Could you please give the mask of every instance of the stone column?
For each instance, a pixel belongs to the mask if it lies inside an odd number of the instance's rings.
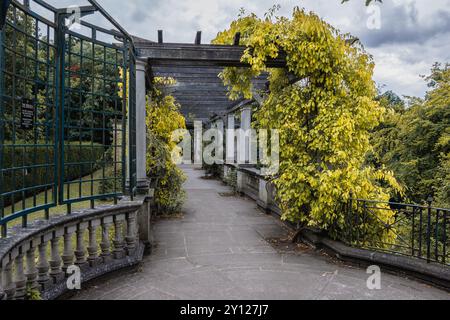
[[[149,191],[149,183],[146,170],[147,135],[146,122],[146,62],[137,59],[136,64],[136,142],[137,184],[138,192],[145,194]]]
[[[151,219],[152,212],[151,211],[151,198],[147,197],[144,202],[144,204],[141,208],[137,216],[138,224],[137,229],[138,227],[137,233],[137,239],[144,243],[145,247],[145,253],[150,254],[152,249],[153,239]]]
[[[226,144],[226,160],[227,164],[234,164],[236,159],[235,158],[235,147],[236,149],[235,142],[235,117],[234,112],[233,114],[229,114],[227,117],[227,123]]]
[[[202,168],[203,166],[203,125],[201,121],[195,121],[194,124],[194,164],[195,168]]]
[[[251,131],[252,109],[250,106],[244,106],[241,111],[241,135],[243,135],[239,140],[239,153],[238,151],[239,159],[239,164],[244,164],[249,163],[250,159],[251,141],[251,136],[250,129]]]
[[[219,164],[223,164],[224,162],[224,122],[222,119],[218,119],[216,122],[216,128],[218,132],[218,140],[219,150],[217,150],[218,154],[216,154],[216,157],[219,161],[218,165]]]

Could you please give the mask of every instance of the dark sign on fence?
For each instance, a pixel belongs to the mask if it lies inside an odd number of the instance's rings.
[[[21,128],[24,130],[28,130],[33,129],[34,120],[34,116],[35,110],[32,101],[24,99],[22,102],[21,113]]]

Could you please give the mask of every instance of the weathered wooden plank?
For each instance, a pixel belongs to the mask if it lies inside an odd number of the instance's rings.
[[[192,65],[213,66],[229,66],[243,67],[248,66],[241,62],[241,58],[246,48],[245,46],[213,45],[209,45],[205,44],[201,45],[175,44],[161,44],[136,42],[136,49],[138,57],[149,60],[151,66],[159,62],[167,62],[183,64],[188,63]],[[283,56],[276,59],[270,59],[267,63],[267,67],[281,68],[286,66],[286,62]]]

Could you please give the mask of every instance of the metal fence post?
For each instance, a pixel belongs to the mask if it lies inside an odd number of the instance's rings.
[[[431,222],[432,210],[432,206],[433,198],[430,196],[427,200],[428,205],[427,212],[428,215],[427,220],[427,236],[426,240],[427,244],[427,262],[430,263],[431,261]]]
[[[55,136],[57,148],[57,152],[55,152],[55,177],[57,180],[57,187],[54,192],[57,192],[57,200],[59,204],[63,204],[64,192],[63,186],[64,174],[63,170],[64,148],[64,135],[63,128],[64,106],[63,98],[64,94],[63,90],[64,86],[64,49],[65,39],[63,26],[64,18],[63,13],[55,13],[56,28],[55,32],[56,48],[56,99],[55,103],[56,111],[55,113],[56,117],[56,132]]]
[[[6,12],[7,6],[6,2],[1,6],[3,6],[1,14],[5,16],[2,16],[2,23],[0,26],[0,90],[0,219],[4,219],[4,198],[2,195],[4,192],[4,175],[3,170],[4,166],[3,162],[4,148],[4,99],[3,97],[5,88],[4,87],[4,76],[5,58],[3,42],[4,40],[4,18],[6,18]],[[7,237],[7,226],[2,224],[1,229],[1,237]]]
[[[349,244],[351,244],[353,239],[352,240],[353,222],[352,224],[353,216],[353,194],[351,194],[350,197],[348,204],[347,216],[347,220],[349,224],[347,227],[348,229],[347,234],[348,238],[347,240]]]
[[[9,6],[11,2],[11,0],[3,0],[0,9],[0,30],[2,30],[5,24],[7,12]]]
[[[447,211],[444,211],[444,213],[443,220],[444,218],[443,228],[444,232],[443,237],[443,254],[442,263],[445,264],[447,259],[446,256],[447,252],[446,248],[447,244],[447,232],[448,218]]]

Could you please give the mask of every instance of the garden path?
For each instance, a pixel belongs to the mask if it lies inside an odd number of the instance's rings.
[[[366,283],[368,276],[365,270],[334,261],[326,255],[300,247],[280,243],[274,244],[270,239],[282,239],[288,237],[288,232],[277,219],[261,212],[256,206],[255,202],[248,199],[231,195],[230,189],[219,181],[203,179],[204,171],[189,168],[184,168],[188,178],[185,187],[187,194],[183,218],[157,221],[153,226],[156,245],[151,255],[145,258],[141,265],[133,269],[109,275],[90,284],[73,299],[121,299],[142,300],[153,299],[196,299],[200,300],[217,299],[246,299],[255,300],[278,299],[450,299],[448,293],[419,282],[390,274],[382,273],[382,290],[368,290]]]

